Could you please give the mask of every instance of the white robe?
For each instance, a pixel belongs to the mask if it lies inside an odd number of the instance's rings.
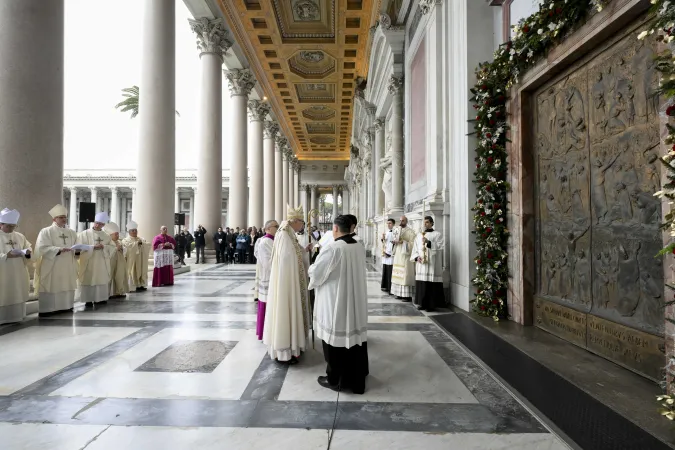
[[[269,294],[269,288],[274,240],[263,235],[256,243],[254,249],[254,256],[257,262],[257,297],[259,301],[266,302]]]
[[[305,273],[308,273],[308,269],[310,266],[310,256],[313,251],[311,252],[304,250],[309,243],[308,236],[305,232],[305,234],[296,234],[296,237],[300,246],[303,250],[302,261],[303,259],[303,264],[305,268]]]
[[[305,251],[299,244],[293,229],[284,221],[281,225],[275,237],[273,249],[270,278],[270,287],[266,307],[263,341],[268,348],[268,352],[271,358],[281,361],[289,361],[293,356],[298,357],[307,347],[307,338],[310,325],[309,297],[307,287],[307,278],[303,258]]]
[[[0,229],[0,324],[18,322],[22,321],[25,317],[26,302],[29,297],[29,289],[30,281],[28,269],[32,262],[32,254],[28,260],[24,255],[10,258],[8,254],[14,250],[32,250],[32,246],[20,232],[3,233]]]
[[[116,246],[116,250],[111,258],[111,267],[110,296],[123,295],[129,292],[129,285],[127,275],[127,271],[126,254],[127,250],[124,246],[121,240],[118,240],[116,244],[113,240],[112,244]]]
[[[111,267],[111,257],[117,251],[110,238],[106,232],[91,229],[78,233],[77,243],[91,245],[103,244],[103,249],[97,250],[93,250],[81,253],[79,258],[78,279],[78,287],[80,291],[80,301],[97,303],[95,302],[107,301],[109,297],[109,286],[112,274]]]
[[[443,282],[442,271],[442,263],[443,237],[438,231],[426,232],[424,237],[431,243],[426,249],[427,257],[427,263],[415,262],[416,272],[415,278],[417,281],[438,282]],[[414,247],[411,256],[411,261],[415,261],[418,257],[422,258],[424,245],[422,241],[423,237],[421,233],[416,236]]]
[[[39,313],[46,313],[73,308],[75,293],[77,285],[77,264],[75,252],[63,252],[59,254],[62,248],[68,248],[77,243],[77,233],[69,228],[61,228],[54,223],[49,227],[42,229],[37,238],[35,251],[36,267],[34,282],[35,291],[39,297]]]
[[[392,281],[391,294],[402,297],[410,297],[414,296],[415,273],[415,267],[414,263],[410,261],[410,257],[416,234],[410,227],[396,227],[394,230],[394,239],[399,241],[394,247],[394,257],[392,273]]]
[[[384,240],[382,243],[383,250],[382,263],[384,265],[393,265],[394,260],[393,253],[393,230],[387,230],[385,234]],[[385,254],[391,255],[388,258]]]
[[[310,268],[310,289],[315,289],[315,311],[314,328],[318,337],[331,346],[350,348],[355,345],[361,345],[367,341],[368,308],[366,276],[366,259],[365,248],[357,243],[349,244],[343,240],[337,240],[322,250]]]
[[[141,238],[128,236],[122,242],[126,249],[127,270],[129,286],[130,291],[134,291],[138,288],[147,286],[149,262],[149,254],[152,246],[145,240]]]

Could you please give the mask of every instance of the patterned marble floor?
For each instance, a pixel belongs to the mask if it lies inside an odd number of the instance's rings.
[[[327,449],[330,430],[335,429],[330,449],[482,449],[560,450],[569,448],[486,371],[479,362],[416,308],[381,293],[378,274],[371,269],[368,276],[369,338],[370,373],[364,396],[321,389],[315,379],[325,371],[320,341],[296,366],[281,366],[266,357],[264,347],[254,336],[256,306],[253,300],[254,266],[204,265],[176,278],[175,286],[130,295],[127,299],[44,319],[30,318],[21,325],[0,326],[0,446],[3,450],[38,449],[62,450],[231,449],[252,449],[271,444],[278,449]]]

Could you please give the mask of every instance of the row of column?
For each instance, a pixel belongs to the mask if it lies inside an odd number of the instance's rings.
[[[79,221],[79,211],[78,206],[80,202],[84,202],[87,198],[85,196],[87,188],[89,192],[88,202],[96,204],[96,212],[104,211],[110,214],[110,221],[114,222],[122,227],[122,217],[125,217],[126,211],[124,206],[126,202],[122,201],[127,199],[123,194],[120,187],[110,187],[110,197],[100,196],[99,187],[80,188],[78,187],[68,187],[70,193],[69,202],[69,225],[71,229],[77,230],[77,225]],[[134,204],[136,195],[136,188],[130,187],[129,189],[132,194],[132,205]]]
[[[332,207],[332,217],[334,218],[338,216],[338,214],[345,214],[349,212],[348,204],[349,190],[347,186],[338,184],[332,185],[333,204]],[[319,211],[319,206],[320,196],[319,191],[320,185],[303,185],[299,187],[301,190],[301,197],[299,201],[302,205],[306,213],[312,210]],[[314,217],[310,220],[312,225],[318,225],[318,217]],[[338,198],[341,198],[342,207],[339,209],[338,202],[339,204]]]

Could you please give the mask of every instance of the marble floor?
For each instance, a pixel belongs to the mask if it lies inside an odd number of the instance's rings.
[[[127,299],[42,319],[30,317],[21,325],[0,326],[0,449],[5,450],[46,449],[54,450],[239,449],[252,449],[267,445],[280,449],[481,449],[561,450],[570,448],[485,370],[482,364],[422,312],[379,291],[379,275],[370,267],[368,277],[369,339],[370,374],[364,396],[321,389],[315,379],[325,371],[320,341],[294,366],[280,365],[266,357],[265,347],[254,336],[256,308],[253,298],[254,266],[201,265],[176,278],[175,286],[129,295]]]

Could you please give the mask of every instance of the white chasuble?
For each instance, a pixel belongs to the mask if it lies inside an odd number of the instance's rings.
[[[382,242],[382,265],[393,265],[394,260],[393,251],[393,247],[394,247],[393,243],[394,235],[392,230],[387,230],[384,235]]]
[[[331,346],[350,348],[355,345],[361,345],[367,341],[368,306],[366,276],[366,249],[351,238],[351,244],[339,238],[321,251],[310,269],[310,289],[315,289],[315,309],[314,328],[318,337]]]
[[[78,233],[78,243],[88,245],[103,245],[103,249],[82,252],[79,258],[78,281],[78,286],[80,290],[80,300],[86,302],[94,302],[107,301],[109,294],[109,284],[112,276],[111,267],[111,257],[116,252],[116,248],[112,243],[110,237],[106,232],[90,229],[82,232]]]
[[[117,248],[111,258],[111,271],[110,292],[110,296],[124,295],[129,292],[129,288],[127,274],[126,253],[127,251],[120,240],[111,242]]]
[[[411,255],[411,260],[415,261],[418,257],[422,259],[424,248],[426,246],[427,263],[415,262],[416,270],[415,279],[419,281],[438,282],[442,282],[442,252],[444,244],[442,235],[436,231],[428,231],[423,237],[422,233],[418,234],[415,240],[413,251]],[[423,244],[423,238],[427,240],[429,244]]]
[[[20,232],[3,233],[0,229],[0,324],[23,321],[25,314],[25,304],[29,297],[29,285],[30,281],[28,269],[32,261],[32,255],[27,259],[25,255],[26,250],[32,250],[32,246]],[[18,256],[10,258],[10,253]]]
[[[75,252],[61,252],[61,248],[69,248],[76,244],[77,238],[77,233],[69,228],[62,228],[54,223],[49,227],[42,229],[37,238],[35,251],[36,267],[34,281],[35,292],[39,295],[39,313],[46,313],[69,309],[73,307],[75,291],[77,286],[77,273],[78,269]]]
[[[394,255],[392,274],[392,294],[404,297],[411,297],[410,292],[404,288],[402,294],[397,292],[396,285],[400,287],[413,287],[415,283],[415,267],[414,263],[410,261],[410,257],[414,242],[416,233],[409,227],[396,227],[394,233],[394,240],[398,242],[393,247]]]
[[[254,248],[254,256],[257,262],[256,268],[257,280],[256,288],[257,290],[257,297],[259,301],[266,302],[269,294],[269,288],[274,240],[267,236],[264,236],[258,240]]]
[[[127,236],[122,242],[126,250],[126,263],[129,288],[132,292],[141,287],[147,287],[150,245],[143,238]]]
[[[307,288],[307,278],[303,258],[304,249],[300,246],[293,230],[286,220],[281,225],[274,239],[270,276],[269,291],[266,307],[263,341],[268,348],[268,352],[271,358],[281,361],[289,361],[293,356],[298,357],[307,348],[307,339],[310,323],[309,299]]]

